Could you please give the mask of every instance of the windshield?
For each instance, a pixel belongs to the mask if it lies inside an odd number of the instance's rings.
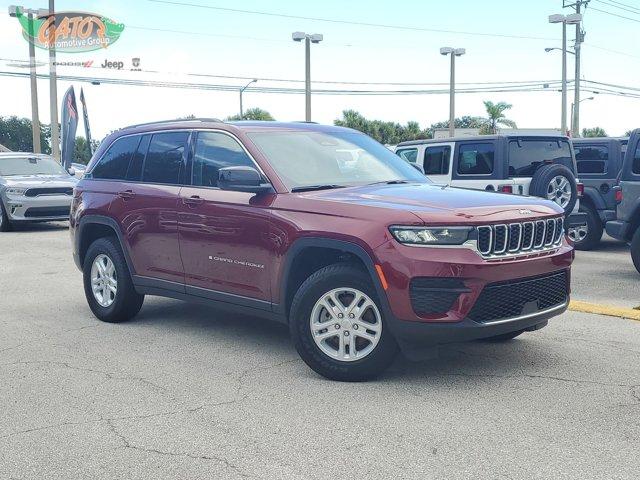
[[[262,152],[288,188],[293,189],[322,185],[328,185],[333,187],[359,185],[392,181],[396,182],[401,181],[429,183],[428,179],[417,170],[385,147],[366,135],[353,132],[280,131],[278,132],[256,132],[247,134]]]
[[[0,158],[0,176],[57,175],[68,175],[61,165],[51,158],[33,157],[18,157],[14,158]]]
[[[532,177],[539,166],[548,163],[558,163],[567,167],[575,174],[574,160],[568,141],[561,139],[521,139],[509,141],[509,176],[514,177]]]

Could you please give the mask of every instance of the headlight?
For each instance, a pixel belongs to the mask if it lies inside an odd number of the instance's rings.
[[[27,189],[25,188],[7,188],[6,191],[7,194],[10,195],[18,196],[22,196],[26,193]]]
[[[390,228],[391,233],[400,243],[414,245],[460,245],[467,241],[472,228],[470,227],[409,227],[395,226]]]

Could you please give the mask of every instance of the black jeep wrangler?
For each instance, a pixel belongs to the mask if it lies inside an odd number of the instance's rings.
[[[580,203],[579,210],[585,213],[587,222],[585,227],[575,239],[575,248],[582,250],[590,250],[598,246],[606,223],[616,219],[616,204],[614,188],[617,177],[621,170],[628,141],[628,138],[584,138],[572,139],[576,159],[578,175],[584,186],[584,193]]]

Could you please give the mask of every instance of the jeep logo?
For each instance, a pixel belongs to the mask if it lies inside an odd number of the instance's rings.
[[[530,215],[534,213],[531,210],[527,209],[520,209],[519,212],[520,214],[525,215]]]
[[[113,69],[121,70],[124,66],[124,62],[120,61],[111,61],[105,60],[101,65],[102,68],[106,68]]]

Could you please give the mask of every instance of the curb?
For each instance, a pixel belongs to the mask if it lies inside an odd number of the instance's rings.
[[[572,311],[617,317],[636,321],[640,321],[640,310],[611,306],[609,305],[597,304],[581,301],[571,300],[568,309]]]

